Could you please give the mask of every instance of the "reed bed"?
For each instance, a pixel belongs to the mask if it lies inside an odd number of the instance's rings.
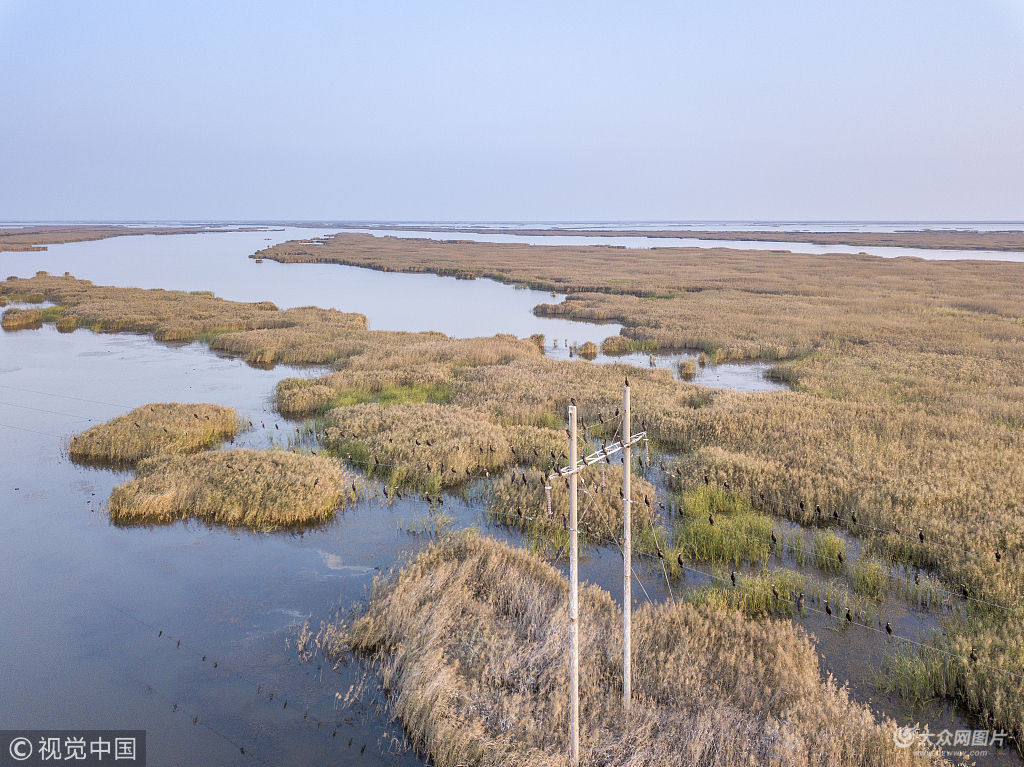
[[[512,471],[493,481],[488,502],[492,521],[498,525],[523,531],[533,552],[547,555],[568,555],[569,495],[566,478],[551,479],[551,514],[548,516],[546,472],[536,470]],[[617,464],[606,465],[603,470],[597,463],[579,471],[578,519],[581,545],[607,546],[609,540],[620,540],[623,531],[622,466]],[[638,535],[654,525],[658,517],[653,486],[641,477],[634,476],[631,483],[633,529]]]
[[[245,427],[235,409],[212,404],[172,403],[151,403],[93,427],[71,438],[67,447],[69,458],[79,462],[96,462],[112,464],[133,464],[145,458],[160,455],[177,455],[195,453],[233,438]]]
[[[1024,686],[1020,677],[1024,677],[1024,618],[1007,619],[985,610],[971,609],[967,613],[942,620],[944,632],[935,634],[929,644],[944,652],[906,645],[897,645],[887,655],[876,685],[885,692],[896,692],[911,700],[924,701],[939,697],[956,700],[992,727],[1008,730],[1015,742],[1018,752],[1024,755]],[[991,665],[1017,673],[1018,678],[993,670]],[[968,660],[973,654],[978,658],[977,662]]]
[[[783,622],[750,622],[737,612],[682,604],[642,605],[633,612],[635,703],[627,716],[621,707],[621,613],[607,592],[587,585],[580,590],[581,765],[693,764],[712,765],[902,765],[938,763],[893,745],[894,722],[875,720],[867,707],[850,701],[846,691],[821,674],[813,648],[803,631]],[[396,575],[376,581],[367,610],[349,626],[326,632],[326,651],[336,656],[350,647],[372,658],[381,671],[394,711],[411,739],[439,767],[462,765],[568,765],[567,730],[568,584],[557,570],[532,555],[471,533],[432,544]]]
[[[511,466],[524,467],[551,464],[551,452],[563,456],[568,447],[566,435],[551,429],[528,426],[503,426],[493,421],[486,412],[449,405],[407,402],[387,406],[371,403],[335,408],[326,415],[322,432],[325,444],[331,452],[395,487],[411,488],[426,492],[461,486],[471,479],[496,475]]]
[[[240,449],[185,456],[164,456],[146,459],[139,463],[136,477],[111,491],[109,511],[113,523],[121,525],[145,525],[168,524],[188,518],[197,518],[208,523],[266,531],[320,524],[330,521],[339,509],[343,509],[363,494],[354,483],[354,475],[329,459],[276,450],[258,451]]]

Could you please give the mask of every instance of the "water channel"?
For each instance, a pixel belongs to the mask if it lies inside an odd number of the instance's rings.
[[[48,327],[0,333],[0,535],[5,542],[0,572],[5,594],[0,606],[0,721],[16,726],[146,729],[153,765],[289,764],[420,765],[396,725],[379,709],[384,697],[371,685],[357,706],[338,710],[336,697],[367,676],[355,658],[335,668],[300,663],[294,649],[295,628],[308,618],[314,625],[364,598],[373,578],[422,545],[426,539],[403,532],[429,521],[428,504],[409,496],[390,506],[372,498],[351,508],[329,524],[298,533],[253,534],[193,522],[153,528],[121,528],[110,525],[101,509],[111,490],[131,474],[71,464],[60,450],[68,435],[152,401],[212,402],[235,407],[255,420],[278,421],[268,401],[277,380],[290,375],[317,376],[318,369],[257,369],[198,344],[166,344],[133,334],[60,333]],[[273,300],[282,307],[315,304],[364,312],[378,329],[439,329],[459,336],[506,332],[598,341],[618,330],[565,322],[533,317],[532,306],[551,297],[490,282],[387,273],[330,265],[255,265],[247,256],[271,239],[294,239],[296,231],[129,237],[54,247],[43,253],[0,254],[6,273],[27,277],[39,269],[72,274],[103,284],[206,290],[237,300]],[[812,617],[805,621],[823,653],[823,668],[851,683],[855,696],[902,724],[929,721],[934,731],[972,725],[959,712],[939,705],[914,710],[894,699],[874,694],[865,679],[885,649],[864,629],[837,633]],[[580,575],[617,595],[622,580],[618,552],[599,550],[586,556]],[[482,507],[450,500],[456,527],[484,524]],[[281,445],[281,432],[269,428],[247,431],[237,446]],[[640,575],[653,599],[669,597],[657,571],[641,569]],[[933,622],[904,608],[901,619],[925,633]],[[738,388],[765,379],[756,371],[723,383]],[[1008,749],[985,764],[1021,764]],[[445,305],[459,302],[480,307],[487,319]],[[408,309],[418,294],[427,295],[419,310]],[[687,588],[707,582],[695,575]],[[497,537],[516,537],[491,528]]]

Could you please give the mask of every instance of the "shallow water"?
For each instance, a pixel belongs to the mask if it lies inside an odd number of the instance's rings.
[[[282,264],[272,261],[256,262],[248,256],[265,246],[324,233],[321,229],[279,228],[260,232],[224,232],[199,234],[124,236],[102,240],[51,245],[43,252],[0,252],[0,274],[27,278],[41,270],[60,275],[66,272],[95,284],[175,290],[210,290],[224,299],[249,302],[271,300],[281,309],[311,305],[365,314],[371,329],[403,331],[435,330],[460,338],[510,333],[522,338],[537,334],[546,335],[546,353],[553,358],[568,357],[568,346],[593,342],[599,346],[605,338],[619,334],[621,326],[612,322],[599,324],[535,316],[532,311],[537,304],[563,301],[543,291],[520,289],[491,280],[461,280],[429,274],[406,274],[330,264]],[[764,366],[746,363],[704,370],[695,382],[707,386],[751,391],[770,390],[779,386],[763,378]],[[674,361],[694,355],[659,355],[658,367],[671,367]],[[646,364],[647,356],[599,357],[600,362],[641,360]]]
[[[476,233],[467,231],[391,230],[363,229],[345,229],[351,231],[370,233],[380,237],[424,238],[436,240],[470,240],[479,242],[522,243],[537,246],[608,246],[641,249],[683,247],[707,249],[724,248],[763,251],[785,251],[810,254],[843,253],[862,253],[886,258],[911,257],[929,260],[983,260],[1024,262],[1024,252],[1005,251],[934,249],[877,246],[819,245],[811,243],[744,240],[740,237],[728,240],[704,240],[691,237],[674,237],[575,235],[558,234],[546,235],[520,235],[509,233]]]
[[[332,670],[319,660],[300,665],[293,647],[297,627],[308,617],[314,628],[341,608],[364,599],[374,575],[395,565],[429,539],[404,532],[431,519],[428,504],[411,497],[386,508],[377,498],[359,502],[330,524],[302,533],[255,534],[192,523],[150,528],[118,528],[96,510],[128,473],[74,466],[60,455],[65,436],[151,400],[210,401],[235,407],[265,425],[239,437],[238,446],[285,445],[292,427],[272,413],[267,399],[280,377],[318,373],[281,366],[271,371],[255,369],[198,345],[173,345],[130,334],[59,333],[46,327],[0,334],[0,421],[4,433],[0,480],[0,535],[6,544],[0,570],[6,598],[0,604],[0,690],[0,721],[41,728],[114,726],[147,730],[152,764],[242,765],[250,755],[269,764],[419,764],[395,724],[377,710],[383,695],[371,685],[360,705],[335,710],[336,696],[367,677],[356,662]],[[900,722],[930,721],[933,731],[963,723],[962,714],[933,706],[913,710],[873,695],[862,680],[880,656],[881,647],[855,629],[838,634],[809,618],[803,622],[818,637],[824,668],[851,682],[855,694]],[[621,595],[621,557],[608,549],[585,554],[580,577]],[[634,599],[668,598],[660,572],[640,561]],[[445,506],[458,528],[481,523],[481,508],[449,499]],[[517,542],[517,536],[491,527],[491,534]],[[685,586],[703,586],[705,579],[691,575]],[[1006,752],[994,764],[1019,763]]]

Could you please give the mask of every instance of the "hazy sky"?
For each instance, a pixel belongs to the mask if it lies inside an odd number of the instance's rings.
[[[284,219],[539,220],[787,219],[792,220],[1024,220],[1024,0],[885,2],[497,2],[102,2],[0,1],[0,220]]]

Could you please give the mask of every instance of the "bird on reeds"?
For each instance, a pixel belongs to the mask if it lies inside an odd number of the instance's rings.
[[[916,585],[920,585],[921,580],[921,576],[919,571],[915,575],[914,581]]]
[[[1002,558],[1001,552],[997,549],[995,552],[995,558],[997,562],[1001,562],[1001,558]]]
[[[777,600],[779,599],[779,593],[775,584],[773,583],[771,588],[771,592],[774,598]]]
[[[851,517],[853,524],[856,525],[858,524],[857,516],[855,512],[852,512]]]
[[[969,590],[967,586],[968,585],[961,585],[961,593],[962,597],[966,599],[970,597]]]
[[[682,555],[681,553],[677,555],[677,561],[680,567],[684,567],[684,560]]]
[[[704,478],[705,485],[709,485],[710,484],[708,475],[705,475]]]
[[[840,518],[840,515],[838,511],[839,510],[833,510],[833,517],[837,522]]]
[[[798,597],[797,602],[797,611],[802,615],[804,607],[805,595],[802,590]]]
[[[886,633],[890,636],[894,635],[893,634],[893,629],[890,623],[888,621],[886,624]]]
[[[731,573],[731,579],[733,586],[737,586],[737,574],[735,570],[734,569]]]
[[[647,495],[644,495],[644,499],[645,505],[649,508],[651,508],[651,503]]]
[[[974,647],[973,646],[969,657],[972,662],[978,662],[978,656]]]
[[[799,507],[801,511],[804,511],[805,509],[805,505],[803,501],[800,501],[799,503]]]
[[[358,492],[357,487],[355,482],[353,482],[352,487],[352,491],[353,493],[357,493]]]
[[[773,530],[771,534],[771,541],[773,545],[773,546],[777,544],[777,539],[775,531]]]
[[[714,518],[712,514],[709,514],[708,517],[709,525],[714,526]]]
[[[843,553],[839,551],[837,557],[840,564],[844,564],[845,562],[845,558]]]
[[[825,611],[827,616],[831,617],[833,613],[832,609],[827,598],[824,601]]]
[[[923,532],[923,528],[922,530],[919,530],[919,539],[921,543],[925,543],[925,536]]]
[[[723,485],[726,490],[730,490],[728,481],[724,481],[723,484]]]
[[[852,623],[853,621],[853,617],[849,607],[848,606],[846,613],[846,619],[847,623]]]

